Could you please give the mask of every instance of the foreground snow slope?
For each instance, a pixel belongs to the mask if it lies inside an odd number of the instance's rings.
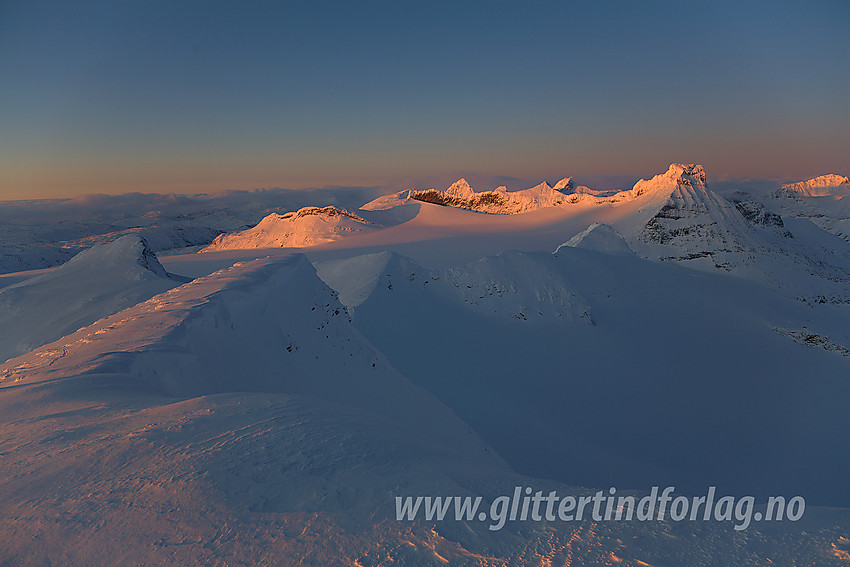
[[[246,262],[166,292],[0,366],[0,509],[0,562],[14,564],[198,564],[411,565],[668,564],[690,563],[752,565],[773,561],[840,564],[833,551],[846,535],[847,513],[810,509],[801,523],[751,527],[749,532],[734,532],[731,523],[651,522],[510,523],[502,532],[489,531],[486,522],[396,522],[395,495],[482,495],[489,501],[522,485],[586,496],[593,491],[517,476],[473,431],[430,394],[408,382],[351,324],[345,310],[302,255]],[[455,307],[478,313],[464,287],[503,269],[521,302],[532,300],[528,286],[539,278],[511,275],[511,256],[454,274],[449,291]],[[491,390],[478,401],[505,407],[498,375]],[[477,383],[479,375],[463,375],[463,364],[442,377]],[[570,280],[561,274],[546,285],[553,294]],[[393,280],[395,292],[405,293],[405,280]],[[481,338],[466,336],[465,345],[473,350]],[[535,258],[524,258],[519,265],[534,270]],[[410,267],[403,259],[391,257],[388,264]],[[505,422],[506,436],[519,425]],[[587,320],[571,322],[588,329]]]
[[[0,360],[4,361],[59,338],[93,322],[183,283],[187,279],[166,272],[148,246],[147,242],[136,235],[127,235],[107,244],[99,245],[82,252],[55,270],[0,289],[0,327],[4,331],[0,336]]]
[[[341,271],[336,263],[319,264],[319,272],[353,307],[354,323],[406,376],[430,390],[480,433],[519,472],[584,485],[638,486],[664,482],[690,491],[714,483],[740,494],[802,493],[814,503],[849,505],[850,419],[845,409],[850,393],[850,323],[846,310],[831,304],[808,305],[767,292],[765,288],[741,280],[652,262],[628,255],[609,255],[564,245],[557,253],[506,253],[451,270],[433,271],[394,255],[364,257],[360,268],[352,258]],[[358,274],[354,286],[343,274]]]
[[[34,383],[96,373],[126,372],[134,377],[135,387],[170,396],[198,396],[238,388],[243,391],[279,391],[312,395],[356,405],[416,426],[424,434],[452,440],[453,436],[441,431],[454,421],[438,404],[427,405],[427,396],[412,387],[348,324],[346,310],[335,300],[335,294],[320,281],[306,256],[298,255],[282,260],[261,260],[236,264],[231,268],[191,282],[122,311],[0,366],[0,379],[4,383]]]

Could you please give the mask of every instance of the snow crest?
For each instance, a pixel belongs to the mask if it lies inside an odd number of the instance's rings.
[[[187,279],[167,272],[150,249],[146,241],[135,234],[129,234],[109,243],[94,246],[80,253],[61,266],[51,271],[0,290],[0,328],[15,330],[4,334],[0,340],[0,361],[23,354],[125,308],[186,282]]]
[[[633,255],[634,252],[623,237],[612,227],[606,224],[592,223],[588,228],[573,237],[568,241],[557,248],[555,253],[565,246],[586,249],[609,254],[622,254]]]

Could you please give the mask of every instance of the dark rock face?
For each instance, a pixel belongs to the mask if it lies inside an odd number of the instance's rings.
[[[784,227],[784,223],[780,215],[767,210],[762,204],[754,201],[739,201],[734,204],[739,212],[743,215],[746,220],[752,224],[759,225],[780,227]]]

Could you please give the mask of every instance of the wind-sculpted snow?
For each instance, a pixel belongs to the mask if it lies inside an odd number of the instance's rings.
[[[4,331],[0,337],[0,361],[20,355],[75,331],[100,319],[183,283],[188,280],[166,272],[144,240],[135,235],[127,235],[107,244],[98,245],[84,251],[53,271],[27,279],[17,284],[0,289],[0,326]]]

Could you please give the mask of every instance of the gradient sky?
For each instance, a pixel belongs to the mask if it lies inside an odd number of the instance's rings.
[[[158,1],[55,2],[0,0],[0,199],[69,196],[94,192],[195,192],[242,188],[380,184],[392,180],[458,172],[552,180],[567,175],[653,175],[674,161],[703,163],[712,177],[802,178],[829,172],[850,173],[850,2],[655,2],[321,2],[196,2]]]

